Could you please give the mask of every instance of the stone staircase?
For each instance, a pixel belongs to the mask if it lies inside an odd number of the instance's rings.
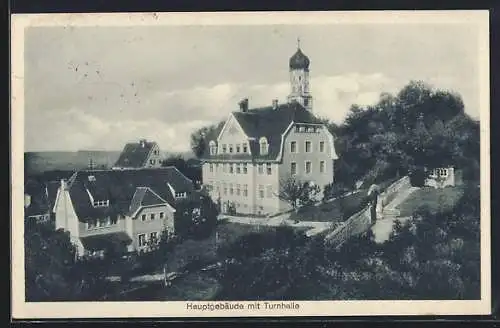
[[[393,219],[398,217],[399,215],[400,217],[400,212],[398,209],[392,208],[385,208],[382,213],[382,218],[387,219]]]
[[[411,187],[401,189],[391,202],[384,207],[380,216],[381,216],[382,219],[392,219],[396,218],[400,216],[400,210],[396,208],[403,202],[414,192],[420,188],[416,187],[410,186]]]

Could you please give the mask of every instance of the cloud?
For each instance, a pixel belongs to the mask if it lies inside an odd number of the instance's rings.
[[[88,104],[70,108],[66,110],[61,108],[46,112],[38,111],[29,116],[26,123],[27,129],[26,133],[29,150],[121,149],[126,142],[142,138],[146,138],[158,141],[163,151],[189,151],[190,134],[198,128],[215,123],[226,118],[230,112],[237,109],[237,102],[244,97],[249,97],[250,107],[269,106],[273,98],[284,102],[289,92],[289,82],[283,81],[269,84],[245,84],[227,83],[210,86],[200,86],[189,89],[164,91],[151,89],[141,105],[116,106],[117,110],[107,109],[104,102],[96,103],[90,108]],[[319,116],[328,118],[336,122],[341,122],[352,104],[368,105],[377,101],[381,92],[394,90],[397,84],[394,80],[379,73],[367,75],[351,73],[346,75],[314,77],[310,82],[314,99],[314,112]],[[96,92],[94,98],[98,93],[107,94],[104,86]],[[34,126],[46,126],[46,129],[28,129]]]

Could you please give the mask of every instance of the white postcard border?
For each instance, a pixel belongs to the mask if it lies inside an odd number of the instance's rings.
[[[11,212],[11,232],[12,248],[11,259],[12,281],[12,316],[16,319],[123,317],[163,317],[296,316],[412,315],[485,315],[491,313],[490,186],[489,92],[489,14],[487,10],[477,11],[447,11],[311,12],[209,13],[159,13],[67,14],[40,14],[12,15],[11,33],[11,79],[12,83],[11,110],[11,193],[12,197]],[[305,301],[283,302],[291,306],[298,305],[299,309],[266,310],[264,300],[260,310],[251,310],[247,307],[255,302],[50,302],[36,303],[24,302],[24,243],[23,239],[24,165],[24,29],[30,26],[127,26],[154,25],[221,25],[306,24],[356,24],[361,23],[386,24],[424,24],[428,23],[459,24],[469,23],[478,24],[481,31],[478,48],[480,61],[479,73],[480,77],[481,201],[481,300],[469,301]],[[206,306],[206,310],[191,310],[188,304]],[[227,310],[237,304],[242,305],[243,309]],[[223,309],[209,309],[217,304]],[[275,304],[280,302],[267,302]]]

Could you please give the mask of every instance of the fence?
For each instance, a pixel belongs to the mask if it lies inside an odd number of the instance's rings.
[[[339,227],[325,237],[325,242],[336,247],[338,247],[344,243],[348,239],[353,236],[360,234],[368,230],[371,225],[370,207],[369,206],[353,215]]]
[[[411,187],[411,184],[409,176],[404,176],[389,186],[379,195],[378,202],[382,208],[389,204],[401,190],[402,189]]]
[[[351,216],[339,227],[325,237],[325,242],[335,247],[339,247],[347,240],[351,237],[366,232],[372,224],[371,219],[370,204],[364,208]],[[405,176],[388,186],[379,196],[378,204],[383,207],[390,203],[401,189],[411,187],[409,176]]]

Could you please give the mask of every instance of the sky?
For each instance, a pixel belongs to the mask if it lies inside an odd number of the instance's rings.
[[[143,138],[157,141],[162,151],[181,152],[189,150],[189,137],[194,130],[227,118],[230,112],[238,109],[238,101],[245,97],[249,98],[249,107],[270,105],[273,98],[285,103],[290,88],[289,84],[288,59],[296,51],[298,36],[302,50],[310,59],[310,85],[313,98],[314,113],[338,123],[342,122],[352,104],[367,105],[375,103],[382,92],[395,93],[411,80],[421,80],[437,88],[454,91],[462,96],[467,114],[479,119],[478,29],[474,25],[460,24],[399,24],[396,29],[392,24],[310,25],[162,26],[114,27],[30,27],[25,30],[24,86],[25,90],[25,151],[121,150],[125,143]]]

